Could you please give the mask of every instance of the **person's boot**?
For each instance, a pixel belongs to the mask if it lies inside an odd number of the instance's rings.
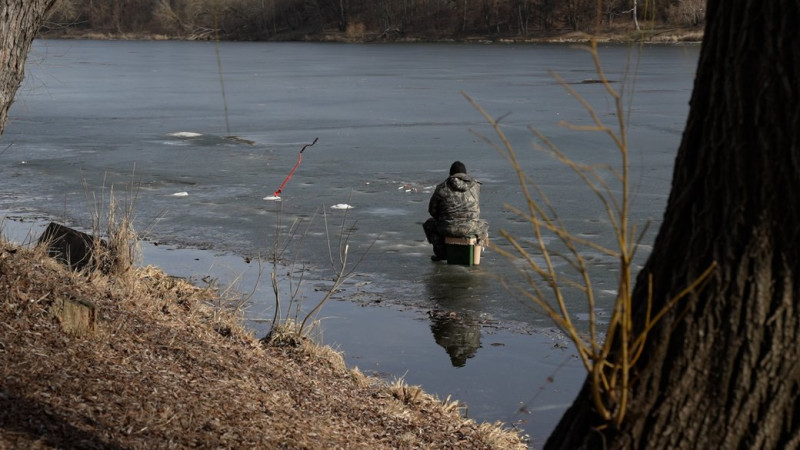
[[[445,244],[444,246],[442,242],[442,245],[434,245],[433,249],[435,254],[431,256],[431,260],[434,261],[439,261],[446,260],[447,258],[446,253],[446,249]]]

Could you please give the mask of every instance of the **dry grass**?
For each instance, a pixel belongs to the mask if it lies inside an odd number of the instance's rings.
[[[340,355],[302,340],[288,345],[264,346],[241,326],[237,318],[210,306],[220,302],[215,293],[173,278],[154,268],[131,269],[122,277],[70,272],[38,251],[0,243],[0,448],[405,448],[525,448],[519,436],[496,425],[480,424],[462,417],[454,406],[411,387],[399,389],[347,369]],[[96,307],[95,328],[84,333],[66,333],[50,308],[59,299],[85,299]]]

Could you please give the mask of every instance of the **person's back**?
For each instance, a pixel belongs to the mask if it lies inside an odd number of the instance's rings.
[[[488,223],[480,218],[480,208],[479,204],[480,190],[480,183],[467,175],[465,166],[461,162],[457,161],[451,166],[449,178],[437,186],[429,203],[429,213],[431,217],[423,225],[428,242],[433,243],[434,255],[433,260],[446,259],[446,251],[444,241],[445,236],[458,237],[465,237],[476,236],[483,241],[488,238]]]
[[[478,219],[480,214],[479,198],[480,192],[480,183],[463,173],[454,173],[446,181],[438,185],[429,205],[429,212],[431,216],[438,220],[469,219]]]

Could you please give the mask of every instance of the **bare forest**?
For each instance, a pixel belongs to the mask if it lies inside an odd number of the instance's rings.
[[[572,33],[615,33],[632,38],[644,38],[658,31],[696,28],[703,25],[705,0],[607,0],[599,3],[594,0],[60,0],[42,31],[50,36],[131,37],[156,37],[182,39],[289,40],[438,40],[501,39],[522,40],[552,37]]]

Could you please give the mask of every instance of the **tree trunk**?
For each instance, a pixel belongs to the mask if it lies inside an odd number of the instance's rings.
[[[588,381],[547,442],[548,449],[607,448],[613,449],[704,448],[714,449],[797,448],[800,443],[800,247],[800,56],[800,36],[795,29],[800,20],[800,4],[795,0],[708,0],[705,32],[686,129],[679,149],[668,206],[650,258],[639,275],[634,296],[634,322],[641,326],[647,305],[647,275],[653,276],[653,311],[658,311],[671,297],[691,283],[714,261],[719,265],[708,284],[672,309],[649,335],[644,354],[632,370],[631,402],[621,426],[606,425],[592,409]]]
[[[52,7],[56,0],[0,0],[0,134],[2,134],[9,110],[16,92],[20,85],[24,75],[24,67],[31,44],[36,33],[41,25],[48,10]]]
[[[461,29],[462,33],[465,33],[467,29],[467,21],[468,13],[467,15],[468,7],[467,0],[463,0],[463,13],[462,24]]]

